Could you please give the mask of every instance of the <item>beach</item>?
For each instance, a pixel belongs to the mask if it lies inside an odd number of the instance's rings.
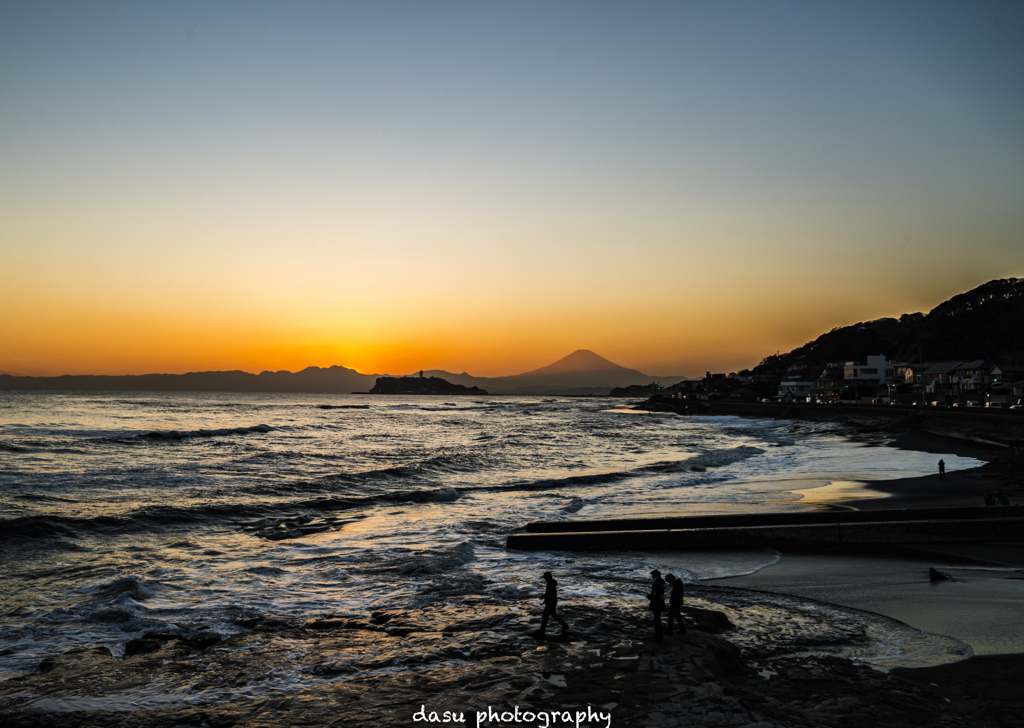
[[[1020,581],[975,574],[998,559],[982,547],[966,546],[948,558],[862,554],[817,557],[760,550],[733,553],[524,553],[505,550],[504,537],[531,521],[662,514],[763,512],[856,507],[903,498],[916,505],[977,502],[975,491],[1005,480],[998,452],[928,436],[916,447],[825,423],[645,415],[613,410],[600,401],[497,398],[453,403],[414,398],[350,410],[337,397],[54,395],[18,395],[13,408],[20,420],[0,440],[9,457],[2,508],[5,580],[16,587],[3,596],[0,713],[10,726],[427,725],[430,712],[498,710],[490,725],[542,725],[541,713],[584,710],[581,725],[605,725],[585,711],[603,712],[612,725],[906,725],[918,720],[955,725],[1011,725],[997,694],[964,700],[920,680],[926,663],[964,689],[990,659],[1012,665],[1020,635],[1007,627]],[[645,600],[651,568],[674,569],[687,583],[688,634],[654,642]],[[567,639],[538,640],[542,571],[561,580],[560,611],[573,628]],[[936,488],[932,452],[946,456],[951,477]],[[956,580],[931,586],[927,566],[945,568]],[[69,423],[55,432],[45,405],[53,405]],[[890,498],[835,500],[868,489]],[[992,618],[957,625],[958,617],[987,611]],[[1008,554],[998,568],[1014,570],[1017,556]],[[37,427],[27,420],[37,411],[48,418]],[[980,699],[997,720],[975,710]],[[914,476],[886,481],[887,471]]]
[[[863,553],[818,555],[802,553],[786,554],[779,562],[753,574],[723,579],[718,584],[802,597],[885,615],[922,630],[953,637],[971,646],[971,657],[938,666],[894,668],[889,674],[941,689],[952,711],[992,719],[994,725],[1017,725],[1020,720],[1019,686],[1024,678],[1024,626],[1019,619],[1024,599],[1024,533],[1019,543],[946,544],[863,549]],[[872,481],[864,490],[883,497],[842,498],[850,493],[831,493],[819,500],[820,507],[851,507],[861,510],[904,508],[973,508],[982,503],[985,494],[1004,488],[1015,503],[1021,502],[1022,457],[1012,458],[1007,449],[964,440],[917,433],[905,433],[894,437],[895,446],[926,452],[956,454],[988,461],[984,466],[955,473],[940,481],[938,474],[887,481]],[[928,569],[936,568],[951,579],[932,582]]]

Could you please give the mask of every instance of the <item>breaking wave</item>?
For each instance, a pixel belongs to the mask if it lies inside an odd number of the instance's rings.
[[[751,446],[739,446],[733,449],[712,451],[680,460],[656,463],[629,470],[590,474],[532,481],[526,481],[500,486],[474,488],[474,490],[520,490],[524,491],[545,490],[554,490],[578,486],[601,485],[612,483],[626,479],[658,474],[694,472],[701,473],[711,469],[723,467],[764,453],[763,449]]]
[[[219,437],[237,435],[245,435],[257,433],[267,433],[276,429],[266,424],[253,425],[255,426],[245,427],[210,429],[203,429],[187,431],[170,430],[164,431],[152,431],[124,438],[113,438],[121,441],[132,440],[156,440],[177,441],[194,438]]]
[[[471,542],[463,542],[451,547],[442,547],[419,550],[408,550],[396,555],[362,565],[357,569],[365,573],[380,574],[393,574],[407,576],[421,576],[437,574],[445,574],[472,561],[476,558],[475,548]]]

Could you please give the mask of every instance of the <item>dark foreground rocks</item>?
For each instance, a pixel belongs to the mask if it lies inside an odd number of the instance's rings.
[[[289,618],[256,615],[239,621],[239,633],[222,640],[159,634],[134,639],[120,661],[105,648],[81,648],[47,658],[34,673],[0,683],[0,723],[7,728],[112,728],[346,726],[753,726],[1024,726],[1010,698],[966,702],[950,693],[956,680],[943,674],[946,685],[890,676],[835,656],[808,656],[806,645],[785,646],[810,627],[792,616],[788,631],[743,636],[750,626],[714,610],[688,608],[689,631],[654,642],[648,630],[649,614],[638,599],[574,600],[562,610],[574,629],[566,638],[538,639],[539,607],[535,602],[499,603],[477,598],[410,611],[378,612],[361,619],[329,614],[301,622]],[[839,629],[835,639],[857,639]]]

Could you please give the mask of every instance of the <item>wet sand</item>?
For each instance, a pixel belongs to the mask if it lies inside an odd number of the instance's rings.
[[[904,548],[884,554],[838,555],[783,554],[781,561],[754,574],[714,581],[715,585],[798,596],[885,615],[922,630],[955,638],[969,645],[975,655],[963,661],[956,654],[945,657],[954,661],[935,666],[891,669],[890,675],[938,689],[953,713],[977,715],[993,725],[1011,725],[1009,714],[1020,715],[1020,686],[1024,679],[1024,624],[1020,619],[1024,596],[1024,544],[969,544],[923,548]],[[928,567],[934,567],[953,578],[947,581],[930,581]],[[934,655],[936,662],[945,658]]]
[[[913,668],[895,667],[889,674],[940,690],[952,713],[975,715],[991,725],[1008,725],[1020,715],[1019,687],[1024,680],[1024,623],[1020,619],[1024,596],[1024,532],[1020,543],[927,545],[865,549],[862,553],[841,555],[783,554],[780,561],[754,574],[714,581],[716,585],[798,596],[885,615],[924,631],[949,636],[968,644],[974,656],[962,661],[951,655],[947,664]],[[1003,488],[1013,504],[1024,503],[1024,455],[1011,456],[1007,448],[916,432],[897,434],[891,445],[936,454],[936,473],[929,476],[857,483],[844,482],[801,492],[809,506],[866,510],[902,508],[984,508],[984,495]],[[985,466],[950,473],[942,480],[938,474],[938,458],[949,453],[984,460]],[[931,581],[928,568],[936,568],[952,579]]]
[[[954,507],[984,507],[985,493],[993,493],[1001,487],[1009,493],[1011,503],[1017,504],[1024,503],[1024,454],[1012,459],[1008,448],[981,444],[972,441],[917,432],[897,434],[891,441],[891,446],[936,454],[936,471],[934,475],[913,478],[873,481],[865,487],[887,494],[885,498],[870,500],[862,499],[846,502],[838,498],[835,503],[854,507],[860,510],[897,508]],[[949,472],[944,480],[939,478],[938,461],[943,454],[952,454],[984,460],[986,465],[966,470]]]
[[[784,554],[779,562],[751,575],[717,580],[713,584],[798,596],[884,615],[924,631],[949,636],[968,643],[976,655],[1024,653],[1024,624],[1020,619],[1024,596],[1024,545],[1000,544],[991,546],[970,544],[928,549],[896,549],[886,546],[885,553],[842,555]],[[930,566],[952,577],[950,581],[929,581]]]

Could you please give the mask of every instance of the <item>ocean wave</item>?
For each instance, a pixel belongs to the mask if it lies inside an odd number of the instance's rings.
[[[153,591],[145,585],[141,578],[133,576],[124,576],[112,581],[98,584],[84,585],[75,591],[85,596],[87,602],[94,603],[127,603],[126,599],[136,603],[146,601],[155,595]]]
[[[570,503],[561,509],[561,513],[574,513],[579,511],[586,503],[583,499],[576,497],[572,497]]]
[[[216,437],[236,435],[244,435],[258,433],[267,433],[276,429],[266,424],[253,425],[255,426],[245,427],[210,429],[203,429],[187,431],[170,430],[166,431],[153,431],[133,436],[137,439],[162,440],[180,440],[194,438]]]
[[[45,494],[31,493],[24,493],[20,494],[16,494],[11,497],[24,500],[50,502],[77,503],[80,502],[73,499]]]
[[[415,489],[380,493],[375,495],[345,497],[341,498],[320,498],[302,501],[296,504],[302,507],[320,511],[329,510],[343,510],[386,503],[391,504],[408,503],[453,502],[459,499],[462,495],[460,491],[449,486]]]
[[[617,471],[605,473],[597,473],[559,478],[555,478],[532,481],[522,481],[506,485],[488,486],[472,489],[475,490],[524,491],[554,490],[576,486],[595,485],[601,485],[615,482],[631,476],[631,471]]]
[[[91,433],[80,441],[80,444],[92,445],[97,442],[130,445],[159,442],[178,442],[195,439],[225,437],[256,434],[264,434],[279,429],[265,424],[260,424],[246,427],[239,427],[187,430],[157,430],[142,432],[115,434],[103,433]]]
[[[37,515],[0,519],[0,543],[12,544],[60,541],[66,549],[75,548],[71,542],[80,538],[125,536],[177,529],[190,530],[203,524],[234,525],[252,530],[254,521],[265,525],[295,518],[297,513],[301,522],[303,513],[357,509],[383,504],[449,503],[460,499],[461,492],[446,486],[432,488],[412,489],[352,498],[322,498],[276,503],[258,503],[208,504],[197,506],[148,506],[126,513],[114,516],[77,517],[53,515]],[[196,547],[191,541],[181,541],[170,545],[176,548]],[[48,500],[47,496],[30,496]],[[327,524],[341,528],[342,524]]]
[[[404,481],[415,480],[435,480],[436,476],[454,473],[469,473],[479,471],[485,463],[481,456],[472,452],[456,452],[442,454],[416,461],[373,470],[350,473],[337,473],[324,476],[317,480],[317,484],[334,488],[341,486],[354,485],[363,486],[377,482],[385,488],[390,481],[400,480]],[[365,492],[365,488],[360,486],[360,492]]]
[[[760,448],[751,446],[739,446],[728,450],[714,450],[683,460],[657,463],[639,468],[636,472],[648,473],[655,472],[683,472],[687,471],[702,472],[710,468],[718,468],[765,453],[766,451]]]
[[[475,491],[539,491],[595,485],[604,485],[631,478],[659,474],[693,472],[702,473],[710,469],[719,468],[764,453],[763,449],[750,446],[740,446],[727,450],[715,450],[679,460],[660,462],[627,470],[544,479],[532,481],[522,481],[504,485],[480,487],[469,489]]]
[[[459,492],[453,488],[448,486],[432,490],[424,490],[402,491],[388,494],[380,497],[379,501],[390,501],[398,503],[452,502],[457,500],[462,496]]]
[[[373,574],[392,574],[404,576],[423,576],[437,574],[446,574],[474,560],[476,556],[473,544],[467,541],[451,547],[430,548],[421,550],[409,550],[403,553],[360,565],[358,571]]]
[[[151,506],[142,508],[127,514],[114,516],[76,517],[49,515],[22,516],[10,519],[0,519],[0,543],[23,540],[30,541],[45,539],[70,539],[93,536],[112,536],[148,533],[165,528],[178,526],[193,527],[202,522],[239,521],[269,514],[271,507],[255,504],[215,505],[191,506]]]
[[[487,582],[481,575],[473,573],[460,573],[456,574],[445,574],[423,586],[418,593],[423,596],[440,599],[469,595],[480,594],[485,591]]]

